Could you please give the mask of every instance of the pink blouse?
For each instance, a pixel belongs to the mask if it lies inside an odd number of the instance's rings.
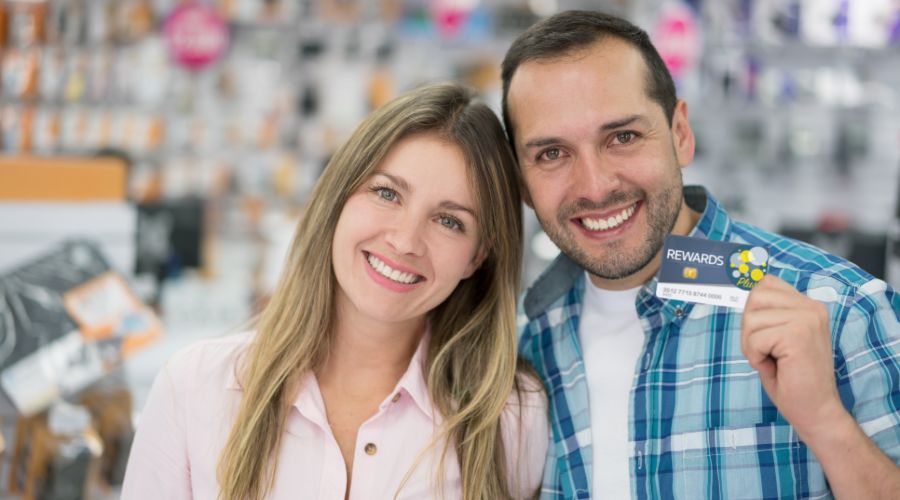
[[[236,414],[242,390],[234,375],[237,357],[253,338],[250,333],[199,342],[176,354],[157,376],[140,419],[131,452],[122,492],[122,499],[217,499],[216,464]],[[410,468],[431,440],[442,418],[433,411],[423,373],[427,340],[423,339],[395,390],[380,404],[378,412],[359,427],[349,495],[346,495],[346,467],[328,422],[321,393],[314,375],[307,376],[288,416],[278,460],[277,476],[268,498],[360,499],[393,498]],[[549,437],[546,398],[536,382],[521,378],[527,387],[520,402],[511,396],[501,422],[511,491],[517,497],[530,497],[540,485]],[[432,498],[436,492],[433,480],[440,455],[440,445],[426,453],[396,497],[400,499]],[[460,472],[455,453],[452,448],[447,453],[443,475],[444,499],[461,498]]]

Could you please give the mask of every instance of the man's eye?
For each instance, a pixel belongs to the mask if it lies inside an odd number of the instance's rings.
[[[397,197],[397,193],[393,190],[388,188],[381,187],[376,189],[376,192],[379,197],[387,201],[395,201]]]
[[[561,152],[559,148],[552,148],[544,151],[541,155],[544,159],[549,160],[554,160],[560,157]]]
[[[634,139],[635,135],[633,132],[621,132],[616,134],[616,141],[620,144],[625,144],[630,142]]]

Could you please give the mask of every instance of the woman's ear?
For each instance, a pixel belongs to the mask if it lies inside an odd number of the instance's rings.
[[[480,245],[475,255],[469,264],[463,277],[463,279],[467,279],[472,276],[476,270],[478,270],[483,263],[489,253],[484,245]]]

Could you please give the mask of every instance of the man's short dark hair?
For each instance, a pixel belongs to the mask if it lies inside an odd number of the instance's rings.
[[[640,51],[647,67],[647,95],[661,106],[670,126],[677,101],[676,93],[671,74],[645,31],[622,18],[595,11],[570,10],[562,12],[532,25],[513,42],[502,63],[502,115],[508,138],[515,153],[514,133],[507,102],[510,83],[520,64],[534,60],[548,60],[562,57],[589,46],[608,36],[616,37],[630,44]]]

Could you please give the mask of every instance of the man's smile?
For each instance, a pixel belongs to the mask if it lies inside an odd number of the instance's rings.
[[[593,231],[600,231],[611,230],[621,225],[632,217],[636,210],[638,203],[637,202],[629,206],[609,214],[598,215],[581,217],[577,220],[587,229]]]

